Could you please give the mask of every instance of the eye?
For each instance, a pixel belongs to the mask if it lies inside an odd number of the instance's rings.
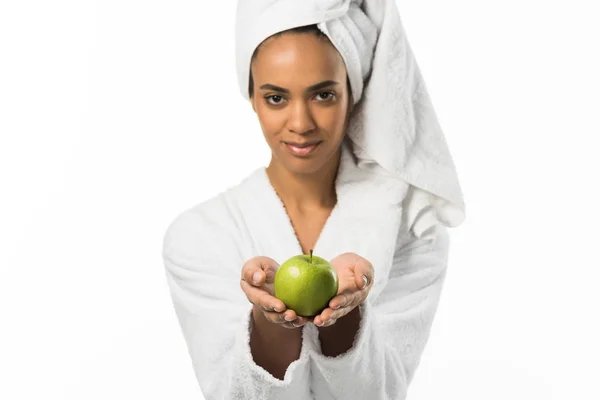
[[[282,103],[283,99],[283,97],[278,95],[269,95],[271,96],[266,96],[265,98],[268,104],[275,105],[279,105]]]
[[[321,101],[325,101],[332,100],[335,96],[335,94],[331,92],[319,92],[317,95],[317,99]]]

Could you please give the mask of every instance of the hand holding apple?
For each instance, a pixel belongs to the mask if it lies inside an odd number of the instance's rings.
[[[288,309],[282,301],[274,297],[274,279],[279,266],[276,261],[268,257],[259,256],[247,260],[242,268],[240,285],[249,301],[254,305],[255,312],[262,312],[265,318],[272,323],[278,324],[286,328],[297,328],[303,326],[308,320],[298,316],[294,310]]]
[[[357,306],[365,301],[371,289],[374,278],[374,269],[371,263],[364,258],[354,253],[344,253],[333,259],[331,263],[337,274],[339,281],[339,287],[336,296],[329,301],[328,306],[319,315],[315,316],[312,322],[319,327],[325,327],[333,325],[337,320],[350,312]]]

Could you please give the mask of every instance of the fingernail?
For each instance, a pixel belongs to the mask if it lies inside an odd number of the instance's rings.
[[[293,319],[288,319],[288,318],[286,315],[284,318],[287,322],[291,322],[295,320],[292,318]]]
[[[254,284],[258,284],[260,280],[261,276],[261,273],[259,272],[255,272],[255,274],[253,276],[253,280]]]
[[[335,310],[339,309],[339,308],[342,306],[338,304],[338,305],[333,308]]]
[[[368,282],[368,277],[367,279],[366,275],[363,275],[362,278],[364,283],[362,288],[365,288],[367,286]]]

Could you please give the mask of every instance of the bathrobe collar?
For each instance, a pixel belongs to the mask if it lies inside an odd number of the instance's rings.
[[[381,280],[386,278],[392,264],[395,247],[402,220],[402,209],[401,205],[409,186],[403,181],[388,174],[376,164],[363,163],[359,168],[350,141],[344,140],[336,183],[337,202],[326,222],[313,250],[313,254],[329,260],[344,252],[353,252],[369,260],[375,268],[375,283],[371,293],[375,299]],[[302,254],[302,250],[283,204],[269,180],[265,166],[254,171],[239,187],[242,192],[238,198],[243,200],[239,203],[240,210],[252,238],[255,256],[261,255],[273,258],[280,264],[295,255]]]

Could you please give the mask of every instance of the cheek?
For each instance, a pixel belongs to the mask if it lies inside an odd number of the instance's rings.
[[[339,136],[343,133],[345,126],[346,110],[346,106],[341,106],[337,107],[333,107],[321,109],[315,112],[315,115],[318,121],[318,124],[326,131],[333,135]]]
[[[278,134],[282,130],[285,121],[283,113],[271,110],[264,106],[257,106],[257,114],[264,134],[268,139]]]

